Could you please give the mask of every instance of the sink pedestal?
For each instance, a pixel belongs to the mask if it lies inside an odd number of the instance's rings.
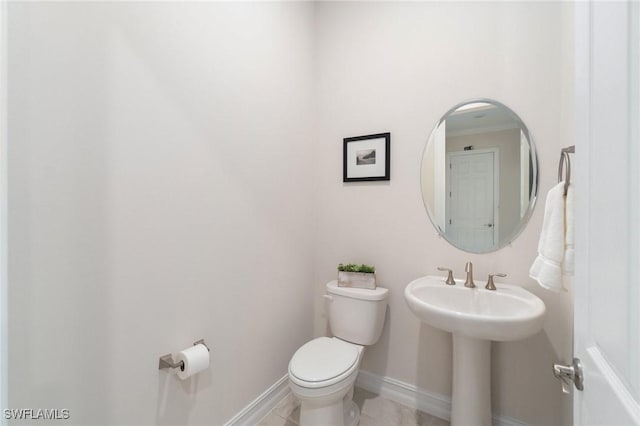
[[[453,370],[451,426],[492,426],[491,403],[490,368],[491,340],[477,339],[453,332]]]

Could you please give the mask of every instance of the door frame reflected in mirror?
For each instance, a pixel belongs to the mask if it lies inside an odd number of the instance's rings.
[[[439,234],[455,247],[469,253],[486,253],[498,250],[514,241],[526,226],[536,204],[539,179],[537,153],[535,144],[525,123],[512,109],[497,101],[487,98],[477,98],[459,103],[447,111],[438,121],[432,131],[423,151],[421,169],[421,190],[424,204],[429,218]],[[479,153],[491,148],[499,153],[493,179],[496,185],[493,196],[498,202],[492,221],[488,213],[477,215],[477,224],[470,223],[468,229],[458,226],[466,236],[462,239],[451,222],[450,202],[451,198],[449,175],[451,152],[475,151]],[[469,176],[466,197],[463,201],[469,217],[475,216],[475,206],[484,212],[486,204],[479,196],[484,190]],[[481,242],[481,233],[489,234],[485,228],[491,228],[497,236],[492,245],[486,239]]]

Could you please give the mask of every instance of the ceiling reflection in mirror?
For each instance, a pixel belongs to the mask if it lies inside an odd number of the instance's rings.
[[[536,150],[528,130],[524,123],[511,109],[494,100],[482,99],[462,103],[449,110],[433,129],[423,154],[421,176],[422,195],[427,212],[438,233],[454,246],[467,252],[484,253],[496,250],[513,241],[525,227],[535,204],[537,191],[538,173]]]

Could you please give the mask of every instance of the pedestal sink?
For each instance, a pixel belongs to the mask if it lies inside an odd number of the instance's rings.
[[[456,280],[456,285],[446,285],[444,277],[434,276],[426,276],[413,281],[405,288],[405,298],[412,312],[424,322],[432,326],[452,333],[453,341],[453,369],[451,426],[491,426],[490,373],[490,341],[514,341],[529,337],[541,330],[546,306],[538,297],[520,287],[507,284],[496,284],[498,290],[485,290],[484,283],[476,282],[476,288],[465,288],[461,281]]]

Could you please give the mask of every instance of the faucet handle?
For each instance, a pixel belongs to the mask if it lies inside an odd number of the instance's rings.
[[[455,281],[453,277],[453,271],[450,269],[442,267],[438,267],[436,268],[440,271],[448,271],[448,275],[446,280],[445,283],[449,285],[455,285]]]
[[[485,289],[490,290],[496,290],[496,287],[494,283],[493,278],[495,276],[502,277],[506,277],[507,275],[508,274],[500,273],[496,273],[494,274],[489,274],[488,277],[487,283],[485,287]]]

